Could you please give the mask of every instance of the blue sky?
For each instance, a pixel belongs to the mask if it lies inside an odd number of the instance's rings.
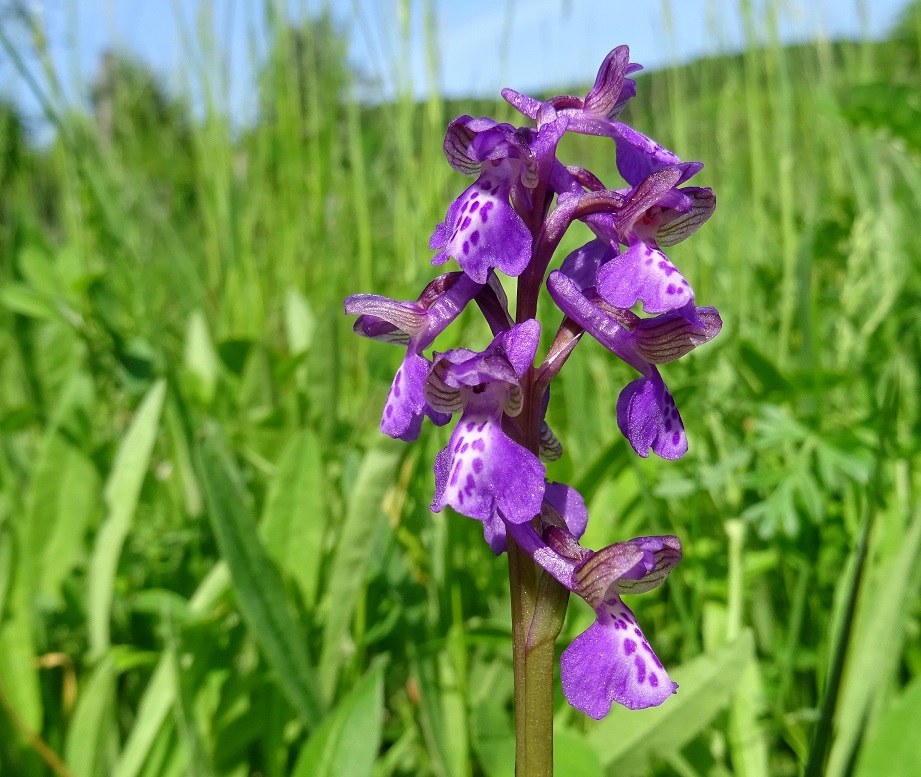
[[[651,69],[706,54],[740,49],[745,38],[737,0],[681,0],[642,2],[635,0],[433,0],[439,90],[448,96],[493,95],[506,85],[525,92],[592,81],[601,58],[615,45],[628,43],[634,60]],[[251,75],[266,46],[261,0],[70,0],[35,0],[29,5],[42,15],[53,61],[69,99],[86,92],[86,85],[97,68],[101,52],[113,46],[127,47],[161,73],[172,88],[196,94],[190,51],[200,58],[204,31],[214,38],[228,77],[225,98],[236,122],[247,121],[257,109]],[[386,97],[400,83],[422,96],[428,86],[422,0],[410,0],[408,40],[401,44],[400,0],[332,0],[325,3],[287,0],[293,16],[329,6],[348,37],[352,61],[377,78]],[[889,28],[906,0],[773,0],[768,4],[779,10],[778,30],[783,41],[838,37],[879,36]],[[7,61],[0,63],[0,89],[18,101],[33,119],[40,113],[26,86]],[[766,25],[755,31],[763,39],[767,34]],[[766,0],[752,0],[753,7],[762,8]],[[27,43],[21,38],[14,43],[25,51]]]

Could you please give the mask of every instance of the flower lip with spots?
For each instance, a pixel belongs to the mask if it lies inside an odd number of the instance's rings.
[[[540,329],[537,320],[530,320],[498,335],[486,350],[480,353],[459,349],[438,355],[426,381],[425,399],[438,412],[462,414],[447,445],[436,457],[436,490],[432,510],[440,512],[447,504],[463,515],[482,521],[487,541],[496,554],[505,549],[504,520],[516,523],[528,521],[539,511],[544,492],[544,467],[536,455],[508,437],[502,426],[502,415],[516,416],[522,408],[522,393],[519,379],[530,366],[538,344]]]

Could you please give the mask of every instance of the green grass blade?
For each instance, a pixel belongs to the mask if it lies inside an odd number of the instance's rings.
[[[916,586],[911,585],[921,549],[921,511],[918,511],[905,535],[898,553],[881,572],[874,591],[864,596],[864,607],[858,616],[853,638],[853,652],[850,656],[836,713],[835,737],[830,750],[828,764],[824,777],[846,776],[865,730],[871,709],[884,693],[897,669],[909,613],[917,598]]]
[[[309,731],[323,718],[323,708],[315,676],[309,663],[306,641],[288,603],[279,571],[269,557],[260,539],[234,464],[216,435],[212,433],[198,449],[199,463],[211,522],[219,547],[228,567],[241,612],[277,677],[281,688]]]
[[[385,663],[379,660],[358,684],[345,696],[325,722],[313,735],[301,751],[291,777],[338,777],[343,774],[352,777],[370,777],[380,747],[383,718],[383,674]]]
[[[131,525],[143,481],[148,469],[166,392],[166,383],[158,380],[149,391],[139,407],[131,426],[123,437],[103,494],[108,516],[97,535],[88,573],[88,602],[89,640],[91,654],[99,656],[110,646],[110,616],[116,571],[123,544]]]
[[[114,661],[107,657],[96,665],[90,677],[81,690],[78,703],[68,730],[64,753],[66,762],[75,777],[95,777],[109,772],[109,759],[112,751],[111,744],[117,733],[114,714],[114,697],[117,669]]]

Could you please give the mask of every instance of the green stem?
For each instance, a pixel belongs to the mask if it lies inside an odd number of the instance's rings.
[[[539,580],[537,568],[528,555],[510,539],[508,549],[512,610],[516,753],[515,777],[553,777],[554,644],[556,633],[551,637],[549,633],[565,613],[566,596],[546,596],[549,577],[543,575]],[[566,590],[553,580],[552,585],[566,594]],[[546,625],[552,628],[531,628]],[[537,637],[536,631],[546,632]]]

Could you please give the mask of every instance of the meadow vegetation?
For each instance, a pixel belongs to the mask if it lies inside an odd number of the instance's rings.
[[[509,107],[482,101],[413,100],[408,89],[386,104],[366,103],[371,84],[344,66],[346,43],[325,15],[295,26],[269,8],[257,124],[233,127],[213,41],[200,30],[185,30],[190,90],[202,97],[198,112],[125,53],[108,56],[84,103],[65,100],[50,65],[36,79],[55,138],[37,147],[13,105],[0,109],[0,776],[349,775],[511,776],[514,746],[507,571],[482,542],[477,522],[431,511],[433,458],[450,432],[429,427],[413,446],[380,437],[379,412],[401,353],[354,337],[340,301],[358,290],[410,299],[431,275],[427,238],[465,182],[446,165],[440,145],[447,121],[462,112],[514,120]],[[705,168],[694,182],[714,188],[717,214],[671,257],[693,281],[699,304],[718,306],[725,323],[719,338],[665,371],[687,426],[691,449],[682,461],[638,460],[615,427],[616,392],[632,377],[594,342],[583,341],[560,379],[551,425],[567,451],[548,476],[577,486],[590,507],[588,546],[646,534],[675,533],[686,551],[666,586],[634,602],[681,691],[660,708],[591,721],[558,699],[556,756],[560,776],[678,775],[682,777],[921,774],[916,735],[921,726],[921,228],[921,15],[908,15],[886,41],[780,46],[772,11],[749,15],[748,50],[641,75],[625,120]],[[614,174],[612,149],[596,138],[567,138],[559,155]],[[41,37],[6,33],[1,55],[12,68]],[[593,618],[575,601],[559,649]],[[472,317],[456,326],[464,342],[489,342]],[[539,313],[551,333],[560,315],[548,306]]]

